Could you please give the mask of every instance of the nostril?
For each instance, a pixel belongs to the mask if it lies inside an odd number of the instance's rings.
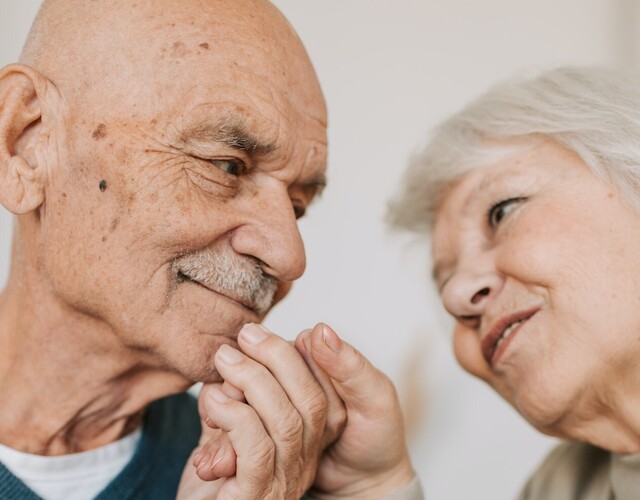
[[[490,293],[490,288],[486,287],[475,293],[471,299],[471,303],[475,305],[476,304],[481,301],[483,297],[488,296]]]

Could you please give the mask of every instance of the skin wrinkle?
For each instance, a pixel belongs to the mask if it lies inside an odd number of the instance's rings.
[[[326,150],[325,107],[314,72],[302,47],[273,5],[246,0],[204,2],[199,10],[192,1],[159,0],[131,9],[127,1],[89,4],[80,0],[47,0],[20,60],[55,82],[36,97],[43,110],[43,121],[22,139],[34,147],[35,164],[41,168],[45,202],[18,222],[9,285],[0,297],[0,397],[19,394],[10,408],[0,408],[0,441],[15,448],[57,454],[100,446],[124,434],[150,401],[187,388],[193,380],[213,381],[219,378],[212,361],[220,345],[233,342],[242,324],[262,318],[196,284],[176,283],[171,264],[180,256],[214,248],[260,262],[283,289],[304,271],[304,252],[287,191],[295,182],[304,183],[324,175]],[[196,182],[196,175],[205,175],[205,164],[165,150],[172,123],[184,123],[204,108],[217,117],[224,105],[246,109],[248,131],[272,139],[276,146],[267,158],[257,158],[255,173],[239,179],[240,189],[224,197],[203,180],[216,178],[212,172]],[[159,55],[178,40],[190,50],[180,67]],[[39,375],[29,388],[22,374],[39,365]],[[17,344],[24,357],[7,366],[7,355]],[[109,141],[96,141],[92,134],[104,123]],[[99,180],[106,179],[109,187],[95,202]],[[319,148],[313,164],[304,162],[313,146]],[[38,390],[38,380],[51,380],[47,393]],[[116,416],[91,405],[122,409]],[[208,42],[210,49],[198,55],[195,47]],[[247,45],[241,38],[247,34],[260,35]],[[51,338],[68,352],[56,353]],[[213,159],[222,151],[220,145],[212,145]],[[246,17],[247,8],[258,13],[253,20]],[[260,40],[275,44],[267,51]],[[27,316],[16,312],[27,309],[33,312]],[[117,230],[108,231],[118,219]]]
[[[491,385],[538,429],[548,434],[586,442],[623,453],[637,452],[640,447],[640,424],[636,419],[637,398],[630,396],[640,375],[636,372],[638,350],[637,333],[640,323],[637,317],[638,269],[636,259],[624,250],[637,247],[638,215],[622,195],[611,197],[611,186],[593,174],[576,155],[549,141],[519,155],[519,163],[507,159],[468,174],[448,193],[436,215],[433,243],[434,258],[455,255],[458,267],[452,270],[456,277],[448,283],[442,293],[447,310],[459,318],[454,340],[456,355],[462,367]],[[497,365],[490,367],[479,353],[479,342],[498,318],[533,306],[539,306],[540,310],[511,341]],[[495,230],[487,231],[486,208],[499,200],[525,194],[527,200],[515,206]],[[467,287],[473,271],[484,273],[491,286],[492,292],[472,311],[468,295],[473,291]],[[465,314],[476,314],[481,320],[478,327],[470,327],[459,319]],[[600,306],[603,300],[609,306],[603,310]],[[476,189],[483,183],[488,189]]]

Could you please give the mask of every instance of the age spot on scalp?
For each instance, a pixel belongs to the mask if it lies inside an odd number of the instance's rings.
[[[182,57],[186,56],[190,52],[186,45],[179,41],[177,41],[173,43],[172,50],[172,55],[175,57]]]
[[[104,192],[107,188],[107,184],[106,180],[101,180],[99,183],[99,188],[101,192]]]
[[[106,127],[106,125],[101,123],[97,126],[95,130],[93,131],[92,136],[94,140],[100,140],[107,136]]]

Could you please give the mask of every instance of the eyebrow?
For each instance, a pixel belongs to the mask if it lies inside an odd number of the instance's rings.
[[[310,200],[311,201],[321,195],[327,185],[327,179],[325,173],[318,173],[309,179],[302,182],[297,182],[293,185],[299,187],[304,190],[309,192]]]
[[[270,154],[277,150],[276,143],[263,141],[257,136],[247,130],[244,117],[233,115],[229,115],[218,121],[203,120],[187,128],[179,134],[182,142],[187,143],[194,141],[223,143],[232,148],[244,151],[249,154],[264,155]],[[307,191],[311,191],[310,196],[311,200],[321,195],[327,185],[327,179],[325,173],[318,173],[309,179],[293,184]]]
[[[241,150],[247,153],[265,155],[274,152],[277,148],[275,143],[264,141],[254,134],[248,131],[244,119],[234,115],[228,116],[217,122],[205,120],[199,122],[183,131],[180,135],[183,142],[187,143],[195,140],[205,142],[216,142],[225,144],[235,149]]]

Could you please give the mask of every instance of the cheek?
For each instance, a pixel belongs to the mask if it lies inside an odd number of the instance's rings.
[[[482,354],[478,335],[474,332],[458,325],[456,325],[454,332],[453,344],[455,356],[462,368],[471,374],[486,381],[488,380],[491,375],[489,367]]]
[[[538,209],[528,212],[517,220],[502,237],[502,242],[497,259],[500,271],[526,285],[538,285],[548,288],[555,288],[559,285],[567,285],[575,281],[583,281],[591,271],[580,258],[587,248],[594,249],[594,243],[588,241],[594,239],[593,229],[570,213],[565,213],[556,206],[551,209]]]

